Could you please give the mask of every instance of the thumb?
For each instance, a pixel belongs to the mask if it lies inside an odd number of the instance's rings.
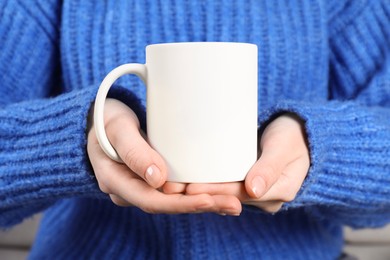
[[[119,130],[118,127],[112,142],[119,155],[125,164],[135,173],[144,180],[151,186],[155,188],[161,187],[166,182],[167,172],[165,163],[161,156],[149,145],[138,128],[133,125],[129,125],[126,128],[126,122],[121,122]]]
[[[276,151],[271,153],[267,153],[264,149],[262,155],[260,158],[253,166],[248,173],[245,180],[245,187],[247,192],[250,197],[258,199],[262,197],[274,184],[279,178],[281,174],[284,167],[284,164],[280,158],[284,158],[281,151]]]
[[[279,178],[286,167],[289,164],[300,156],[302,144],[298,140],[303,140],[302,127],[300,120],[293,115],[282,115],[270,123],[265,129],[261,136],[260,146],[262,153],[260,158],[251,169],[248,174],[245,181],[245,185],[248,195],[254,198],[260,198],[272,187]]]
[[[165,163],[161,156],[151,147],[145,139],[142,130],[140,129],[139,122],[134,112],[124,104],[117,102],[110,106],[111,110],[114,111],[115,115],[110,117],[106,125],[107,136],[122,160],[130,169],[132,171],[147,182],[151,186],[155,188],[161,187],[165,183],[167,175],[167,171]]]

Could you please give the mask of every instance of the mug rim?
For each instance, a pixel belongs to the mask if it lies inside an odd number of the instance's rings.
[[[254,48],[253,47],[257,48],[257,44],[244,42],[217,42],[213,41],[215,42],[175,42],[159,43],[151,44],[146,46],[146,49],[160,47],[166,47],[185,46],[192,46],[190,47],[197,46],[201,46],[203,45],[209,47],[209,46],[222,45],[234,45],[243,47],[245,46],[250,47]]]

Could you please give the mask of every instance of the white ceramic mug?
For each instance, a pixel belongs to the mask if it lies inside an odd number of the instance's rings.
[[[168,167],[168,181],[194,183],[208,183],[242,181],[257,158],[257,45],[242,43],[212,42],[196,42],[194,43],[171,43],[150,45],[146,47],[146,64],[125,64],[118,67],[109,73],[102,82],[95,101],[94,121],[97,137],[102,148],[109,157],[119,162],[120,158],[110,143],[105,132],[103,114],[105,100],[110,87],[119,77],[125,74],[136,74],[143,80],[147,89],[147,134],[150,145],[162,155]]]

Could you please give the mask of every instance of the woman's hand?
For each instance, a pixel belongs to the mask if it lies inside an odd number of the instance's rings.
[[[306,138],[302,122],[297,116],[290,114],[284,114],[277,118],[268,125],[262,134],[259,142],[260,157],[250,170],[246,177],[245,182],[226,183],[216,184],[191,184],[186,187],[186,193],[194,195],[204,193],[226,195],[234,195],[243,203],[255,206],[272,213],[277,212],[282,206],[284,202],[292,201],[296,196],[307,174],[310,164],[310,157]]]
[[[113,99],[107,99],[105,106],[105,127],[107,135],[111,143],[125,164],[118,163],[110,159],[101,149],[95,134],[93,124],[88,134],[88,143],[87,148],[89,157],[97,179],[100,188],[103,192],[108,194],[113,202],[120,206],[136,206],[148,213],[184,213],[207,212],[214,212],[222,214],[239,214],[235,210],[240,203],[234,196],[226,195],[214,195],[204,194],[188,195],[176,193],[174,194],[164,194],[159,188],[166,182],[167,174],[167,169],[164,161],[158,153],[149,146],[140,127],[139,122],[134,112],[128,107],[120,101]],[[172,183],[170,188],[177,190],[185,188],[185,184],[176,184]]]

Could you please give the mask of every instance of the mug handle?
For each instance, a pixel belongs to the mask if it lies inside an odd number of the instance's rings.
[[[147,77],[146,76],[147,72],[146,65],[142,64],[134,63],[130,63],[119,66],[111,71],[104,79],[101,84],[97,93],[95,101],[94,110],[94,126],[97,139],[102,149],[106,154],[109,157],[113,160],[118,162],[123,163],[122,159],[120,157],[112,146],[107,137],[105,129],[104,120],[104,107],[106,98],[109,90],[115,81],[120,77],[126,74],[134,74],[140,77],[146,86]]]

